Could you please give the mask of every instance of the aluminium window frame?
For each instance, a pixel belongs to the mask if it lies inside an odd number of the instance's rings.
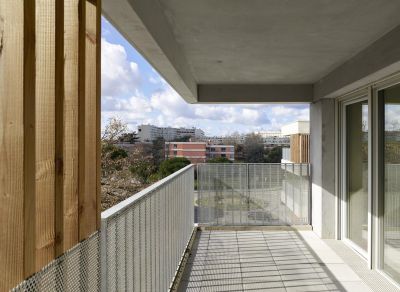
[[[337,188],[338,192],[337,200],[338,221],[337,225],[338,239],[340,239],[364,259],[367,261],[369,267],[371,268],[372,256],[372,194],[372,186],[371,181],[372,173],[371,171],[372,167],[372,135],[371,131],[372,121],[372,115],[371,108],[372,100],[370,92],[370,88],[363,88],[363,89],[353,92],[338,99],[338,145],[337,149],[338,155],[338,166],[337,170],[338,180],[338,184]],[[346,129],[346,106],[366,100],[368,104],[368,220],[368,249],[366,251],[349,239],[348,234],[348,211],[346,186],[347,182],[347,163],[346,148],[347,144]]]
[[[374,241],[375,244],[373,262],[373,267],[384,277],[400,289],[400,283],[395,281],[384,269],[384,142],[384,120],[385,116],[384,107],[384,99],[379,95],[383,90],[400,84],[400,75],[395,75],[375,83],[372,87],[372,98],[374,105],[374,121],[373,125],[375,134],[374,137],[374,151],[373,151],[375,166],[373,180],[373,201],[376,213],[374,217],[375,236]]]

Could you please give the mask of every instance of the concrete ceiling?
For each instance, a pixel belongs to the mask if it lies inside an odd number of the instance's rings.
[[[400,1],[396,0],[373,1],[301,0],[292,1],[272,0],[230,0],[226,1],[204,0],[199,1],[159,0],[177,41],[181,46],[195,78],[200,83],[314,83],[339,65],[383,35],[400,23]]]
[[[328,86],[333,88],[317,88],[317,93],[323,97],[335,91],[337,86],[347,86],[336,77],[328,75],[339,69],[347,72],[349,68],[340,68],[374,44],[378,40],[395,29],[400,23],[400,0],[394,0],[230,0],[103,0],[103,9],[106,16],[131,42],[189,102],[264,101],[311,101],[315,92],[315,87]],[[367,76],[365,71],[379,69],[388,62],[395,63],[391,58],[376,66],[364,66],[365,60],[359,60],[358,66],[364,67],[360,76],[349,76],[349,81],[354,82]],[[240,91],[244,98],[230,99],[237,91],[238,84],[246,87]],[[400,32],[387,41],[393,46],[399,45]],[[283,98],[289,91],[283,85],[288,85],[299,93]],[[366,57],[371,57],[376,53],[386,53],[379,48]],[[398,50],[391,52],[398,55]]]

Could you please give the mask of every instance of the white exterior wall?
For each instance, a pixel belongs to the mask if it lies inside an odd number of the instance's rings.
[[[303,134],[309,134],[310,132],[310,122],[308,121],[296,121],[296,122],[286,125],[281,128],[281,131],[282,135],[286,135]]]

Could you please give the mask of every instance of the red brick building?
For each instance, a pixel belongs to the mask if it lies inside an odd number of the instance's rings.
[[[234,145],[209,145],[204,142],[165,142],[165,158],[184,157],[190,160],[194,164],[201,163],[205,163],[209,159],[220,157],[225,157],[233,162],[234,158]]]

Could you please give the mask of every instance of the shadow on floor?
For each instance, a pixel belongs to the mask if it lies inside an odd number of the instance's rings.
[[[330,272],[296,231],[198,231],[183,277],[180,284],[179,291],[262,291],[291,291],[346,291],[340,283]]]

